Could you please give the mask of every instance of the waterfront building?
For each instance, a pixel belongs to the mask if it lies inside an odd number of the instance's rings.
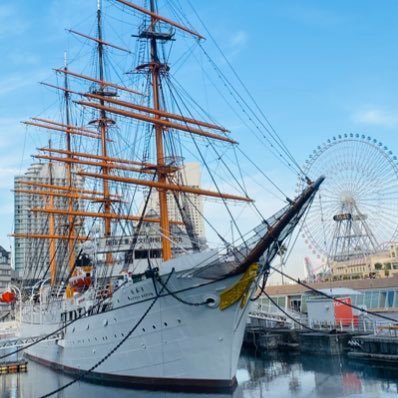
[[[380,312],[398,312],[398,274],[388,278],[362,279],[351,279],[335,281],[326,281],[306,284],[310,287],[319,290],[325,289],[325,292],[335,289],[342,288],[352,289],[363,294],[346,294],[351,299],[351,303],[357,306],[365,306],[369,311]],[[307,313],[307,298],[311,296],[308,288],[300,284],[287,284],[283,285],[271,285],[266,288],[266,292],[275,300],[278,305],[284,308]],[[271,302],[265,297],[261,297],[261,303],[265,305]]]
[[[385,246],[384,250],[381,250],[376,253],[366,256],[354,258],[346,261],[331,261],[329,265],[331,273],[331,278],[334,280],[355,279],[376,278],[381,278],[392,277],[398,275],[398,244],[394,242]]]
[[[11,282],[11,275],[12,271],[11,266],[11,252],[7,251],[0,245],[0,295],[7,289]],[[10,311],[10,303],[0,303],[0,319],[6,314]]]

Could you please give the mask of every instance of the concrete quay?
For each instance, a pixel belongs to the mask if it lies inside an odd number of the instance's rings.
[[[371,335],[367,336],[358,336],[351,341],[351,345],[356,348],[346,354],[351,358],[381,362],[398,363],[398,337],[385,335]]]
[[[363,332],[353,331],[348,331],[314,332],[302,330],[283,328],[266,328],[259,326],[248,326],[245,333],[244,342],[245,347],[253,350],[262,351],[295,351],[308,354],[327,355],[331,356],[344,354],[352,349],[350,342],[363,336]],[[398,339],[395,340],[398,348]]]

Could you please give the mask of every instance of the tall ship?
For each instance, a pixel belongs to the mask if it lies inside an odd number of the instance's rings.
[[[272,217],[264,218],[245,188],[244,175],[233,171],[241,166],[239,161],[231,162],[230,153],[236,154],[237,143],[228,129],[215,122],[187,91],[173,79],[170,50],[180,38],[187,38],[198,44],[204,38],[184,20],[182,13],[177,20],[163,16],[154,0],[139,4],[124,0],[108,1],[105,6],[98,0],[93,33],[71,29],[70,33],[86,45],[93,44],[93,51],[88,60],[65,64],[56,70],[57,82],[42,83],[56,93],[61,101],[60,118],[35,117],[24,123],[41,131],[49,131],[52,139],[33,156],[37,161],[26,174],[17,178],[15,192],[18,211],[27,213],[23,221],[16,223],[14,236],[23,266],[20,308],[21,336],[40,337],[24,351],[29,358],[52,368],[92,382],[153,389],[217,391],[234,389],[236,383],[236,372],[250,300],[261,281],[265,280],[269,265],[308,207],[324,178],[307,182],[302,192]],[[242,233],[234,202],[252,210],[258,220],[248,232]],[[213,199],[215,209],[223,208],[226,216],[218,230],[205,214],[202,198]],[[117,39],[128,30],[136,42],[133,50],[106,38],[107,22],[114,29],[121,27]],[[203,169],[206,188],[189,180],[186,171],[192,162]],[[201,222],[218,238],[219,245],[214,247],[204,237]],[[231,226],[236,234],[224,234]],[[71,64],[81,67],[83,73],[72,68]],[[107,17],[115,9],[118,16]],[[220,178],[222,168],[228,177]]]

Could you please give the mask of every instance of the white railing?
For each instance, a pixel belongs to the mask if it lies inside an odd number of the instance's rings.
[[[5,322],[0,322],[0,340],[11,337],[16,335],[19,330],[19,322],[15,321],[3,321]]]
[[[301,323],[306,322],[306,316],[296,311],[289,309],[283,309],[285,313],[273,304],[269,302],[256,302],[252,304],[252,307],[249,313],[250,318],[262,319],[268,321],[273,322],[279,325],[281,324],[285,327],[293,328],[297,321]]]
[[[309,321],[305,324],[312,329],[323,331],[329,331],[334,330],[342,332],[352,332],[376,335],[389,335],[398,337],[398,323],[373,317],[372,318],[365,316],[365,317],[341,319],[334,321]],[[301,326],[296,324],[294,327],[298,329],[305,329]]]

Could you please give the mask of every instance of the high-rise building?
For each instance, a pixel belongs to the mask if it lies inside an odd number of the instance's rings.
[[[173,193],[168,193],[168,210],[170,220],[182,221],[181,211],[184,212],[188,220],[192,225],[194,233],[198,239],[203,241],[205,238],[205,229],[202,215],[203,213],[203,201],[202,196],[193,194],[182,193],[180,194],[177,192],[175,197]],[[201,180],[201,173],[200,164],[196,163],[186,163],[182,169],[175,173],[175,183],[196,188],[200,188]],[[159,202],[158,193],[154,192],[150,197],[148,202],[147,211],[154,211],[159,215]]]
[[[36,195],[30,192],[44,189],[32,184],[51,184],[61,186],[66,186],[67,182],[65,165],[59,164],[45,164],[37,163],[31,165],[25,174],[21,176],[16,176],[14,180],[14,224],[15,234],[14,249],[15,269],[17,276],[22,277],[40,278],[45,274],[49,264],[49,244],[48,240],[40,239],[40,244],[38,244],[39,239],[32,239],[21,236],[26,236],[31,234],[44,235],[49,235],[49,216],[47,213],[32,211],[31,208],[43,208],[48,205],[49,197],[42,195]],[[68,200],[63,197],[54,197],[54,206],[58,208],[66,208]],[[63,234],[59,229],[66,225],[66,219],[63,224],[58,216],[57,221],[57,232]],[[62,242],[57,242],[57,251],[59,256],[66,255],[62,249]]]
[[[10,286],[12,277],[11,260],[11,252],[7,251],[0,245],[0,295],[2,295],[7,289]],[[0,319],[5,318],[10,313],[11,309],[11,303],[0,302]]]
[[[1,245],[0,248],[0,294],[8,287],[11,281],[11,252],[6,251]]]

